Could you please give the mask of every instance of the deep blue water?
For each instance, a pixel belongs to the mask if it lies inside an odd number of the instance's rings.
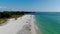
[[[34,13],[36,19],[36,23],[39,29],[39,32],[37,33],[41,34],[39,33],[44,34],[60,34],[60,12],[38,12]]]

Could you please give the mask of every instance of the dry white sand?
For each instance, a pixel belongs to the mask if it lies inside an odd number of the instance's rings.
[[[32,34],[36,34],[35,28],[33,27],[35,27],[33,21],[33,17],[32,19],[31,16],[32,15],[23,15],[25,16],[18,18],[16,21],[13,17],[13,19],[8,19],[10,20],[6,22],[8,22],[6,25],[2,26],[0,26],[0,34],[15,34],[20,30],[22,29],[24,25],[28,24],[28,23],[25,22],[29,22],[30,25],[30,22],[32,26],[31,29],[32,27],[32,33],[30,34],[34,33]],[[31,18],[32,21],[32,23],[30,20]]]

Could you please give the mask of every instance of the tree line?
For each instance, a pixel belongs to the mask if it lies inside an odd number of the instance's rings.
[[[21,16],[25,14],[31,14],[33,12],[29,12],[19,11],[2,11],[4,12],[0,12],[0,18],[10,18],[10,17],[18,15]]]

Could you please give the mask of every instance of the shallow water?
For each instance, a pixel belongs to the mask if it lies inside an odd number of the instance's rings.
[[[39,32],[37,33],[41,34],[39,33],[44,34],[60,34],[60,11],[59,13],[53,12],[42,12],[38,13],[38,11],[35,15],[36,21],[36,23],[39,29]]]

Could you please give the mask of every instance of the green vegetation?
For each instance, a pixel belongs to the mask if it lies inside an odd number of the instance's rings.
[[[31,14],[33,12],[29,12],[19,11],[2,11],[4,12],[0,12],[0,25],[2,25],[6,24],[7,19],[14,18],[17,20],[18,17],[21,17],[26,14]]]
[[[0,12],[0,18],[17,18],[15,17],[20,16],[24,15],[24,12],[14,12],[10,11],[12,12],[6,11],[2,12]]]

